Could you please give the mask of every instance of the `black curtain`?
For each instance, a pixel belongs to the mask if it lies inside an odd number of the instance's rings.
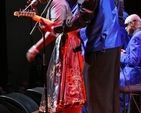
[[[6,13],[5,4],[5,0],[2,0],[0,3],[0,13],[1,17],[0,26],[1,28],[0,32],[1,30],[0,34],[1,32],[0,43],[0,86],[4,88],[6,83],[7,83],[8,79],[7,63],[7,46],[6,42],[7,44],[6,35],[6,16],[5,11]]]
[[[126,12],[130,15],[131,14],[138,14],[141,18],[141,0],[124,0],[124,4]]]

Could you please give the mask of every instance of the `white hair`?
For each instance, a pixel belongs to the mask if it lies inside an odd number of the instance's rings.
[[[136,14],[132,14],[128,16],[125,20],[124,24],[127,24],[131,22],[132,21],[136,20],[141,22],[141,18]]]

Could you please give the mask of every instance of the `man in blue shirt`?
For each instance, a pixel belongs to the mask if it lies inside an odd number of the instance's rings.
[[[123,68],[121,72],[120,73],[120,86],[130,85],[134,85],[140,83],[141,83],[141,48],[140,50],[141,46],[141,18],[136,14],[132,14],[128,16],[125,21],[125,28],[127,32],[131,37],[131,38],[128,44],[126,49],[124,50],[122,50],[120,60],[121,64],[123,64]]]

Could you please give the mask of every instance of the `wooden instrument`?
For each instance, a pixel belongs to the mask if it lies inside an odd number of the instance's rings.
[[[20,16],[30,17],[35,21],[42,23],[41,18],[48,23],[53,24],[51,25],[55,25],[58,24],[54,22],[40,16],[36,15],[36,12],[32,11],[15,11],[14,13],[14,17],[15,16],[21,17]]]

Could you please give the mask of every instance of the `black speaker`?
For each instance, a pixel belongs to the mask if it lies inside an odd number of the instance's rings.
[[[14,93],[10,93],[5,95],[0,95],[0,104],[1,104],[7,108],[13,113],[33,113],[31,112],[35,111],[39,109],[39,107],[34,100],[33,100],[27,96],[23,94],[19,93],[12,92]]]
[[[29,97],[35,101],[39,106],[40,104],[41,98],[44,91],[44,88],[42,87],[34,87],[36,88],[28,89],[26,90],[25,95]]]
[[[13,113],[11,112],[10,111],[10,110],[1,104],[0,105],[0,113]]]

